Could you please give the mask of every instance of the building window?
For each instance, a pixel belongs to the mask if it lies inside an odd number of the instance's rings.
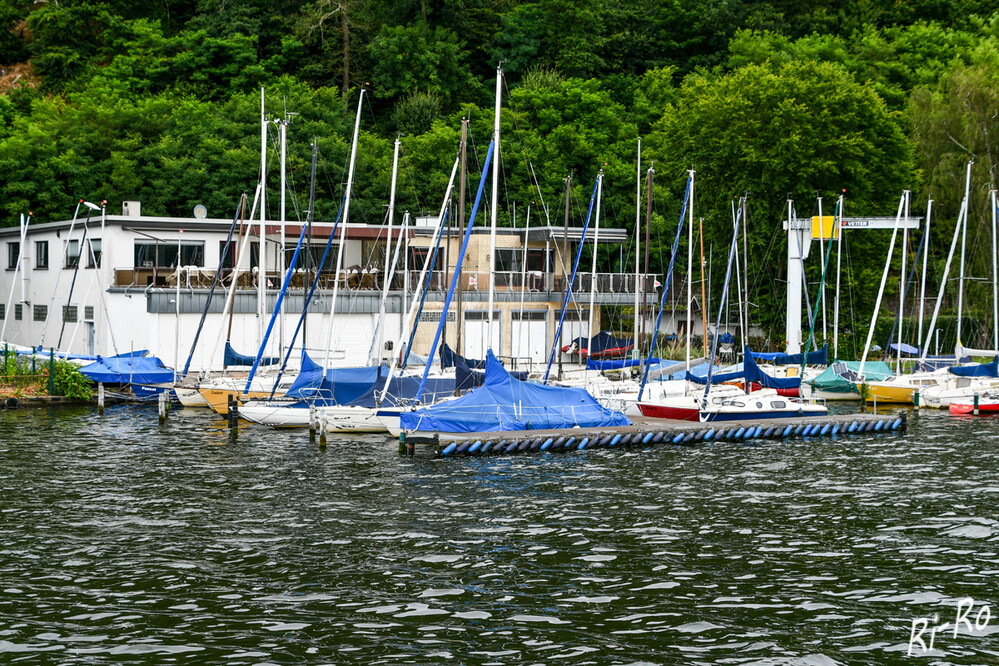
[[[37,322],[44,322],[47,317],[47,306],[43,305],[33,305],[33,320]]]
[[[6,305],[1,303],[0,304],[0,320],[4,320],[5,319],[6,311]]]
[[[86,321],[94,321],[94,306],[85,306],[84,317]]]
[[[67,305],[62,307],[63,313],[63,322],[70,323],[76,323],[78,319],[78,307],[73,305]]]
[[[49,263],[48,241],[35,241],[35,269],[48,269]]]
[[[19,321],[22,320],[23,312],[23,305],[19,303],[14,305],[14,318]]]
[[[101,239],[91,239],[89,243],[90,245],[90,252],[88,255],[88,268],[98,268],[101,266],[102,244]]]
[[[178,244],[166,242],[160,243],[136,241],[134,245],[134,268],[176,268],[178,261]],[[204,267],[204,242],[182,242],[179,248],[179,262],[181,266],[191,266]]]
[[[18,264],[20,248],[20,242],[7,242],[8,254],[8,262],[7,269],[12,270],[16,269]]]
[[[519,249],[512,249],[496,248],[496,272],[507,272],[518,273],[522,270],[521,266],[523,257],[523,250]]]
[[[221,260],[224,256],[223,269],[227,269],[231,270],[235,268],[236,262],[239,252],[239,243],[236,241],[228,241],[228,252],[226,252],[227,241],[219,241],[219,256]],[[259,242],[250,242],[250,267],[251,269],[259,266]]]
[[[65,268],[75,268],[79,265],[80,249],[81,245],[79,240],[69,240],[67,246],[66,259]]]

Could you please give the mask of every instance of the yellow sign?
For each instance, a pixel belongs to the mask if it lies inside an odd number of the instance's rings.
[[[835,216],[814,216],[811,218],[812,228],[812,240],[821,239],[825,240],[837,239],[839,231]]]

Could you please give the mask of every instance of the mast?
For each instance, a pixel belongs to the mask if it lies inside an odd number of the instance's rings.
[[[962,230],[961,251],[961,257],[958,288],[958,314],[956,328],[956,345],[955,354],[959,353],[960,349],[963,345],[962,341],[963,295],[964,291],[965,269],[966,242],[968,219],[970,212],[970,189],[971,167],[974,161],[969,161],[967,165],[966,173],[964,203],[963,201],[964,214]]]
[[[715,358],[720,337],[717,332],[720,328],[722,315],[726,310],[726,303],[732,270],[738,244],[738,235],[742,208],[740,207],[734,221],[734,226],[723,287],[716,323],[715,334],[713,338],[711,353],[708,363],[708,368],[705,387],[701,402],[702,408],[706,407],[711,384]]]
[[[817,306],[821,311],[823,338],[824,341],[828,339],[828,333],[826,323],[826,311],[825,286],[823,283],[820,288]],[[822,204],[823,200],[823,196],[817,196],[818,204],[819,227],[820,233],[819,237],[820,257],[825,257],[824,238],[824,221]],[[804,353],[808,353],[807,347]]]
[[[942,303],[942,299],[947,282],[958,239],[961,231],[963,217],[967,212],[965,206],[962,205],[954,230],[950,247],[939,289],[925,340],[920,358],[920,362],[925,362],[929,347],[936,325],[940,308]]]
[[[373,346],[369,352],[369,364],[380,365],[380,358],[383,346],[383,330],[382,321],[384,317],[389,289],[390,260],[393,262],[390,267],[394,269],[394,260],[392,256],[392,235],[400,145],[400,141],[397,137],[394,143],[393,164],[391,180],[390,198],[388,212],[387,234],[383,280],[383,288],[378,317],[375,323],[376,333],[372,342]]]
[[[834,297],[833,330],[833,358],[838,360],[838,344],[839,322],[840,296],[841,273],[842,243],[843,230],[842,226],[844,199],[844,194],[841,192],[837,205],[836,233],[837,253],[836,286],[836,292]]]
[[[994,340],[993,345],[996,355],[999,356],[999,266],[997,266],[997,229],[996,190],[992,189],[990,193],[991,216],[992,226],[993,299],[993,334]]]
[[[701,303],[702,317],[702,340],[704,355],[706,358],[708,353],[707,346],[707,326],[706,285],[704,279],[704,254],[703,231],[703,218],[700,218],[699,230],[700,250],[701,295],[702,297]]]
[[[340,237],[340,242],[338,246],[337,259],[334,275],[334,284],[331,301],[329,332],[323,365],[324,369],[329,367],[329,359],[330,351],[333,345],[333,330],[336,311],[337,299],[344,248],[347,240],[347,227],[349,223],[349,212],[356,159],[360,123],[363,100],[365,89],[361,87],[356,112],[345,196]]]
[[[905,297],[907,290],[906,265],[906,256],[908,249],[908,229],[907,226],[903,228],[903,237],[901,255],[900,280],[900,292],[899,312],[898,314],[900,323],[898,328],[896,372],[901,375],[901,356],[902,332],[904,319]],[[905,202],[905,220],[907,225],[909,221],[910,203],[910,190],[904,190]]]
[[[463,118],[461,128],[460,163],[458,215],[459,225],[464,224],[465,216],[466,186],[467,164],[466,160],[467,150],[468,118]],[[460,355],[463,350],[462,343],[463,321],[463,277],[462,272],[459,268],[458,273],[459,277],[457,293],[456,338],[456,350]]]
[[[568,245],[568,232],[569,210],[572,175],[570,173],[566,180],[564,224],[562,250],[560,259],[562,266],[563,280],[567,279]],[[558,353],[558,376],[560,380],[562,376],[562,356],[561,349]],[[559,332],[556,335],[555,344],[556,348],[561,348],[561,340],[559,339],[561,328],[557,327]],[[566,288],[571,290],[571,282]],[[581,236],[580,245],[582,245],[583,239]]]
[[[693,248],[693,186],[694,170],[690,169],[688,172],[690,180],[690,199],[687,212],[688,214],[688,240],[687,285],[686,340],[686,370],[690,370],[692,335],[692,280],[693,272],[692,268]]]
[[[286,248],[286,190],[287,186],[286,173],[287,149],[287,110],[279,123],[280,159],[280,195],[279,199],[280,217],[280,224],[279,259],[278,263],[280,276],[283,281],[287,269]],[[284,307],[282,303],[278,323],[279,327],[278,344],[278,355],[282,357],[285,346],[285,334]]]
[[[641,344],[639,340],[640,329],[639,324],[640,296],[641,292],[639,286],[641,278],[640,262],[641,254],[641,215],[642,183],[641,160],[641,139],[638,138],[636,185],[636,211],[635,234],[635,279],[634,288],[635,292],[634,311],[634,349],[640,360],[643,356],[641,352]]]
[[[490,240],[490,271],[487,322],[487,350],[493,350],[495,284],[496,276],[496,239],[499,189],[500,139],[500,117],[502,74],[502,64],[497,69],[495,101],[493,143],[495,164],[492,173],[491,225]]]
[[[28,215],[21,214],[19,217],[19,232],[18,258],[15,268],[15,272],[12,278],[10,294],[8,300],[8,305],[12,301],[16,283],[16,272],[23,269],[23,259],[25,252],[25,247],[27,228],[33,214],[29,211]],[[13,318],[9,315],[5,315],[2,328],[0,331],[0,340],[4,340],[6,328],[8,320]],[[62,332],[61,331],[59,342],[57,348],[61,347]],[[76,272],[74,270],[74,276],[73,281],[75,285]],[[62,327],[65,328],[65,317],[63,317],[63,322]],[[67,240],[67,257],[68,253],[69,240]],[[86,235],[86,224],[84,230],[84,239]],[[23,292],[21,302],[25,301]],[[70,291],[70,299],[72,295],[72,285]],[[90,216],[88,211],[88,222]],[[78,259],[77,267],[78,269],[79,257]]]
[[[588,358],[592,356],[592,348],[594,317],[596,287],[597,277],[597,257],[599,238],[603,170],[601,169],[598,175],[597,186],[596,209],[595,227],[591,268],[591,281],[588,327],[588,333],[587,348]]]
[[[266,234],[265,223],[266,217],[265,208],[267,153],[267,123],[265,113],[265,99],[264,88],[261,87],[260,121],[261,135],[260,190],[259,240],[257,285],[258,297],[257,307],[258,327],[258,339],[263,341],[264,333],[264,323],[266,312],[267,279],[266,274]]]

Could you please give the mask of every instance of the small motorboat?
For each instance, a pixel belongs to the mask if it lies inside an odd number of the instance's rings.
[[[700,422],[745,420],[824,416],[828,413],[827,407],[823,404],[810,403],[782,396],[773,390],[763,390],[749,394],[725,399],[719,403],[709,405],[699,411]]]
[[[999,391],[988,391],[978,396],[978,408],[979,414],[984,414],[999,413]],[[975,398],[972,396],[951,402],[949,406],[949,412],[952,414],[970,414],[974,413],[974,404]]]

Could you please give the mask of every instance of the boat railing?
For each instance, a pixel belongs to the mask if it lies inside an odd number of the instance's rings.
[[[645,293],[655,293],[659,286],[659,275],[648,274],[636,279],[635,274],[605,273],[578,273],[572,285],[573,291],[578,294],[589,293],[596,278],[596,292],[601,293],[635,293],[636,285],[641,289],[644,281]],[[501,271],[495,273],[495,284],[497,291],[524,291],[529,293],[542,292],[564,293],[569,279],[565,276],[546,273],[539,271]],[[487,291],[489,287],[490,272],[484,271],[473,271],[463,270],[459,286],[466,291]],[[429,275],[430,290],[446,291],[451,284],[453,272],[445,270],[436,270]],[[420,275],[420,270],[410,270],[410,286],[414,289]],[[401,285],[392,284],[392,288],[401,288]]]

